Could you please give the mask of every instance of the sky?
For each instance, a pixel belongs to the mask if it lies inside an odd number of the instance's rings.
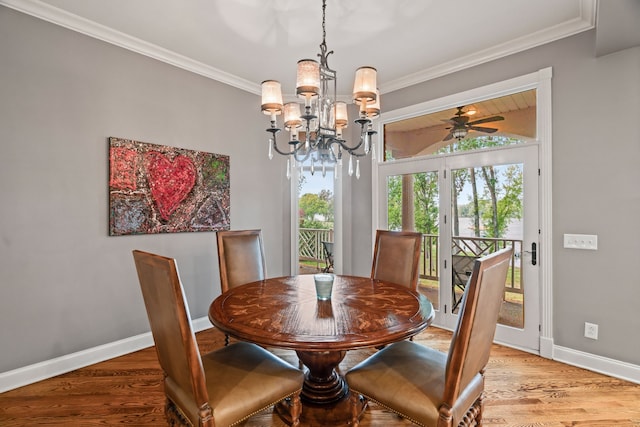
[[[334,181],[332,171],[328,170],[325,177],[322,177],[321,170],[316,170],[313,176],[309,171],[304,171],[304,175],[306,179],[301,191],[301,195],[308,193],[315,194],[319,194],[322,189],[327,189],[334,193]]]

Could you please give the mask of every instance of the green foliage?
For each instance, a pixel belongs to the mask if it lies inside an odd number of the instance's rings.
[[[474,138],[468,138],[460,140],[461,141],[454,140],[447,146],[443,147],[434,153],[436,154],[443,154],[466,151],[497,147],[518,144],[522,142],[520,139],[501,136],[478,136]]]
[[[510,165],[502,174],[504,179],[500,180],[496,177],[490,184],[495,186],[496,200],[496,212],[494,216],[493,209],[481,210],[484,227],[487,235],[493,237],[503,237],[512,219],[522,219],[522,197],[523,179],[522,168],[518,165]],[[484,197],[490,196],[490,189],[486,187]]]
[[[467,217],[474,218],[475,234],[492,237],[503,237],[511,221],[522,218],[522,200],[523,178],[521,165],[511,165],[509,166],[488,166],[471,169],[460,169],[453,171],[454,218],[453,223],[457,234],[458,218]],[[414,212],[415,230],[427,234],[439,234],[439,213],[438,172],[426,172],[411,175],[413,179]],[[481,149],[516,144],[521,140],[504,137],[480,136],[455,142],[440,150],[439,154]],[[387,182],[388,200],[388,228],[398,230],[402,228],[402,175],[389,177]],[[479,195],[472,191],[469,203],[459,204],[459,196],[468,184],[472,186],[475,181]]]
[[[438,234],[438,205],[439,201],[438,192],[438,181],[437,172],[427,172],[410,175],[413,179],[414,201],[414,226],[416,231],[428,234]],[[400,230],[402,227],[402,195],[403,187],[401,175],[388,177],[387,188],[387,196],[388,228],[391,230]]]
[[[402,177],[398,175],[396,176],[390,176],[387,183],[388,199],[388,230],[400,230],[402,226]]]
[[[415,230],[425,234],[438,234],[438,228],[439,203],[438,184],[438,176],[437,172],[427,172],[425,173],[418,173],[413,175],[414,183],[414,208]]]
[[[299,215],[301,228],[310,228],[329,229],[333,228],[334,217],[333,208],[333,196],[330,190],[323,190],[318,194],[306,193],[299,198]]]

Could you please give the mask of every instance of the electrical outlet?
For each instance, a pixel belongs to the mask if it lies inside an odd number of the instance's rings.
[[[564,234],[564,248],[577,249],[597,250],[597,235],[571,234]]]
[[[584,335],[587,339],[588,338],[596,340],[598,339],[598,325],[593,323],[585,322],[585,326]]]

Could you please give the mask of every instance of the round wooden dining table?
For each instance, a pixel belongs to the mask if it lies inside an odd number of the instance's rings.
[[[225,333],[237,339],[262,345],[294,350],[300,360],[307,368],[302,392],[303,410],[301,420],[311,421],[311,426],[326,423],[336,426],[349,419],[348,397],[348,387],[343,377],[336,372],[336,368],[344,358],[348,350],[380,346],[412,337],[427,328],[434,318],[433,306],[426,297],[404,286],[364,277],[335,275],[331,300],[317,300],[313,275],[299,275],[266,279],[233,288],[216,298],[209,308],[209,318],[213,325]],[[279,415],[286,419],[286,411],[278,411]]]

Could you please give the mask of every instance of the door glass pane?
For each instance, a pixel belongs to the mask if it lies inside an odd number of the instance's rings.
[[[529,90],[436,112],[396,121],[384,125],[384,161],[392,161],[398,159],[445,154],[463,151],[472,151],[500,145],[507,145],[524,143],[536,140],[536,89]]]
[[[333,272],[334,212],[334,181],[333,168],[325,168],[324,174],[316,170],[312,175],[309,170],[305,169],[299,174],[298,191],[298,248],[299,274],[310,274],[322,271],[327,272]]]
[[[387,214],[389,230],[404,230],[421,232],[423,236],[419,281],[419,291],[427,296],[437,310],[439,306],[438,240],[439,228],[439,194],[438,171],[390,176],[387,180]]]
[[[499,318],[499,324],[520,328],[524,328],[524,297],[520,263],[522,250],[523,228],[523,164],[506,164],[452,170],[452,219],[451,223],[452,235],[452,312],[457,314],[464,289],[472,270],[475,259],[509,246],[514,247],[514,254],[505,285],[503,301]]]

